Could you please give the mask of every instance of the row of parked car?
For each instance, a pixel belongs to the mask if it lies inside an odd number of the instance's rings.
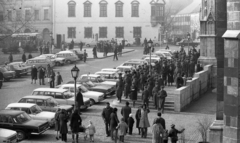
[[[68,81],[67,83],[60,85],[55,88],[38,88],[32,91],[31,95],[27,95],[18,100],[18,102],[9,104],[5,109],[0,111],[0,132],[4,131],[4,133],[0,135],[0,140],[2,137],[5,142],[10,142],[16,140],[23,140],[31,134],[42,134],[55,124],[54,116],[57,109],[64,109],[70,114],[71,114],[75,100],[74,94],[75,92],[74,81]],[[133,70],[140,65],[147,63],[150,64],[146,59],[150,55],[146,55],[139,59],[133,59],[127,61],[115,68],[105,68],[99,71],[94,74],[85,74],[81,75],[77,82],[77,93],[79,88],[80,88],[83,95],[84,104],[79,109],[84,110],[97,103],[103,101],[109,96],[113,96],[115,92],[119,73],[122,73],[124,76],[125,71]],[[167,53],[171,54],[171,52],[165,51],[157,51],[152,57],[157,57],[158,53]],[[158,56],[160,60],[161,56]]]

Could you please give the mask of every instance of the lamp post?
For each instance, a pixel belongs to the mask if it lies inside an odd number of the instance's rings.
[[[76,65],[75,63],[75,65],[71,70],[72,77],[74,78],[74,90],[75,100],[75,109],[78,109],[78,107],[76,107],[78,105],[77,102],[76,89],[76,81],[78,77],[80,71],[78,67]]]
[[[167,38],[168,31],[166,31],[166,44],[168,47],[168,36]]]
[[[190,37],[190,33],[188,31],[187,35],[188,41],[188,54],[189,52],[189,45]]]
[[[50,47],[49,52],[52,53],[52,31],[50,34]]]
[[[151,50],[153,42],[151,39],[148,41],[148,44],[150,52],[149,51],[150,57],[150,61],[149,68],[150,76],[152,74],[151,71],[151,58],[152,48]]]

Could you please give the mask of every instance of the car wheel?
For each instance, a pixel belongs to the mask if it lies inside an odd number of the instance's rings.
[[[88,44],[85,46],[90,47],[90,45]]]
[[[21,140],[25,139],[26,134],[25,133],[24,131],[17,131],[17,140],[19,141],[23,141]]]
[[[90,100],[90,104],[91,106],[95,104],[95,100],[91,99]]]
[[[69,60],[67,60],[67,63],[69,64],[73,63]]]

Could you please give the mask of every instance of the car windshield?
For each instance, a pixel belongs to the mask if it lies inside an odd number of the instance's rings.
[[[151,63],[154,63],[159,60],[155,59],[151,59]],[[150,62],[150,59],[144,59],[148,62]]]
[[[169,53],[163,53],[164,55],[168,57],[171,56]]]
[[[14,117],[13,119],[15,123],[20,123],[20,124],[28,121],[32,119],[31,118],[28,114],[24,112],[25,113],[22,113]]]
[[[33,114],[37,114],[43,111],[41,109],[39,106],[35,105],[36,106],[32,106],[30,109],[32,113]]]

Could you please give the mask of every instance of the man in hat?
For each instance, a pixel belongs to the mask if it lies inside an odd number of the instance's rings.
[[[122,115],[124,120],[126,123],[127,125],[128,123],[129,114],[131,114],[131,106],[130,108],[129,103],[130,102],[126,101],[126,105],[123,107],[122,107],[121,111],[121,115]]]
[[[158,102],[158,110],[162,112],[163,113],[164,113],[164,109],[165,99],[167,97],[167,93],[164,89],[164,86],[162,86],[160,91],[158,93],[158,100],[157,98]]]
[[[118,99],[118,100],[121,104],[121,100],[123,91],[124,85],[122,77],[122,76],[121,72],[119,75],[119,79],[116,85],[116,95]]]
[[[177,143],[178,139],[178,135],[176,135],[181,133],[186,129],[183,129],[180,131],[176,129],[174,124],[171,125],[171,130],[169,132],[169,137],[171,138],[171,142],[173,143]]]
[[[110,103],[108,102],[107,101],[106,106],[103,110],[102,113],[102,117],[104,121],[105,125],[105,129],[106,131],[107,137],[110,137],[110,130],[109,132],[110,126],[110,116],[113,111],[113,109],[114,108],[110,107]]]

